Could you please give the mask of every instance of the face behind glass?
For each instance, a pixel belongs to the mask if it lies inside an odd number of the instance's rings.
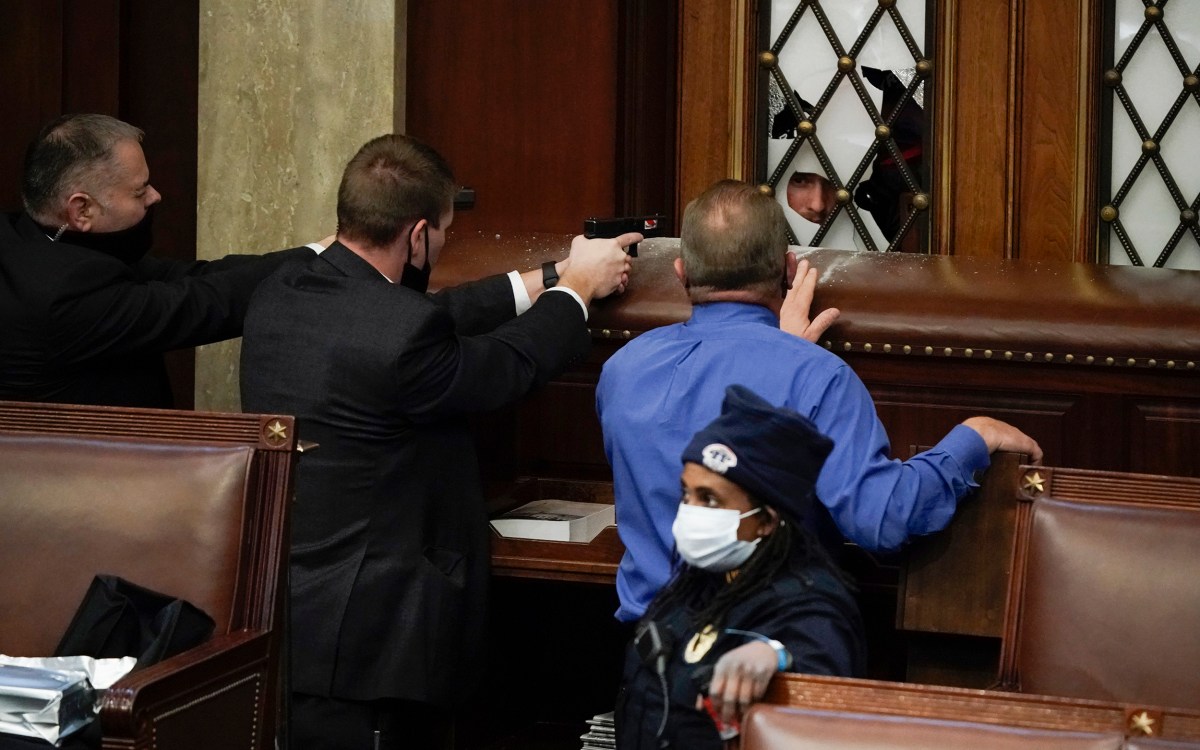
[[[149,171],[142,148],[136,141],[126,140],[115,145],[113,155],[115,166],[108,174],[111,179],[109,184],[98,189],[91,197],[99,209],[91,216],[91,232],[112,232],[127,229],[141,222],[149,208],[161,200],[161,195],[149,182]]]
[[[738,485],[699,464],[688,462],[684,466],[681,476],[681,503],[697,506],[736,510],[740,515],[758,507],[751,499],[748,493]],[[751,541],[760,535],[759,532],[768,516],[764,511],[741,519],[738,531],[738,538],[745,541]]]
[[[836,192],[831,182],[823,176],[809,172],[794,172],[789,180],[787,187],[787,204],[805,219],[813,223],[822,224],[833,210],[836,198]]]

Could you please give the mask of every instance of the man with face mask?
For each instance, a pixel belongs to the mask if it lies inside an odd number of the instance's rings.
[[[287,260],[313,257],[312,249],[299,248],[261,255],[230,256],[216,261],[181,262],[150,257],[153,207],[162,198],[151,184],[138,128],[103,114],[64,115],[45,126],[26,151],[22,192],[25,211],[0,217],[0,384],[0,399],[169,408],[173,403],[162,355],[167,351],[238,337],[249,298],[257,283]]]
[[[842,576],[803,522],[814,508],[813,487],[833,444],[804,417],[788,409],[774,407],[749,390],[737,384],[726,389],[720,416],[698,432],[683,451],[682,493],[671,531],[682,561],[670,583],[652,602],[628,650],[616,713],[617,747],[623,750],[678,748],[719,750],[749,705],[762,697],[773,674],[786,671],[842,676],[861,676],[865,668],[865,641],[860,614]]]
[[[774,198],[745,183],[729,180],[712,186],[686,208],[681,229],[681,255],[674,267],[693,304],[691,320],[643,333],[619,349],[603,366],[596,397],[606,453],[613,470],[617,528],[626,549],[618,571],[619,620],[634,622],[669,577],[673,556],[671,530],[678,484],[669,466],[692,434],[718,413],[726,386],[742,383],[773,404],[789,407],[811,419],[836,444],[816,483],[819,509],[804,520],[830,544],[845,538],[868,550],[895,550],[915,535],[938,531],[951,521],[959,498],[975,485],[974,474],[988,467],[993,450],[1022,451],[1038,462],[1043,454],[1035,441],[1011,425],[986,417],[973,417],[958,425],[934,448],[903,462],[889,458],[889,442],[866,387],[843,360],[813,343],[833,321],[835,310],[808,318],[817,272],[787,250],[783,209]]]
[[[574,238],[568,258],[522,274],[498,275],[429,295],[425,289],[446,241],[457,185],[445,160],[431,148],[405,135],[384,135],[365,144],[347,165],[338,191],[338,239],[315,260],[283,268],[261,285],[250,305],[242,351],[242,405],[248,410],[295,414],[300,435],[321,445],[300,462],[296,479],[291,566],[291,745],[302,749],[445,747],[451,708],[477,684],[484,662],[485,599],[489,570],[489,533],[472,435],[465,417],[509,404],[583,357],[590,344],[586,303],[624,288],[631,263],[623,248],[643,237],[633,232],[615,240]]]

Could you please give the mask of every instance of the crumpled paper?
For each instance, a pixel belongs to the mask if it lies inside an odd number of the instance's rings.
[[[11,657],[0,654],[0,732],[21,736],[38,738],[56,744],[64,737],[87,725],[95,717],[96,691],[108,688],[119,678],[130,671],[137,662],[134,657],[99,659],[83,656],[47,657]]]

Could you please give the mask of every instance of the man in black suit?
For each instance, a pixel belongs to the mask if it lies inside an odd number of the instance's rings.
[[[311,250],[300,248],[262,255],[229,256],[217,261],[174,261],[150,257],[152,208],[162,198],[151,184],[138,128],[105,115],[63,115],[43,128],[26,152],[22,194],[26,211],[0,217],[0,350],[0,399],[169,408],[173,403],[162,355],[167,351],[238,337],[249,298],[257,283],[285,261],[313,256]]]
[[[476,683],[483,661],[484,607],[489,566],[488,530],[475,452],[465,416],[507,405],[583,357],[590,343],[586,322],[589,300],[623,289],[630,266],[624,247],[642,238],[634,232],[612,241],[575,238],[568,258],[542,270],[494,276],[427,296],[426,286],[452,220],[456,186],[447,163],[433,149],[403,135],[385,135],[366,144],[347,165],[338,193],[338,240],[311,262],[284,268],[265,281],[254,296],[246,322],[241,365],[242,404],[246,410],[296,414],[300,435],[321,445],[298,464],[291,564],[291,743],[300,748],[438,747],[446,741],[451,706]]]

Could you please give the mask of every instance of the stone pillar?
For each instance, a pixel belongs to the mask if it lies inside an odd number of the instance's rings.
[[[200,21],[197,258],[210,259],[230,253],[260,253],[315,241],[335,233],[336,190],[345,164],[362,143],[378,135],[403,129],[406,0],[256,0],[200,0]],[[196,409],[235,412],[239,407],[238,380],[239,339],[199,348],[196,367]]]

